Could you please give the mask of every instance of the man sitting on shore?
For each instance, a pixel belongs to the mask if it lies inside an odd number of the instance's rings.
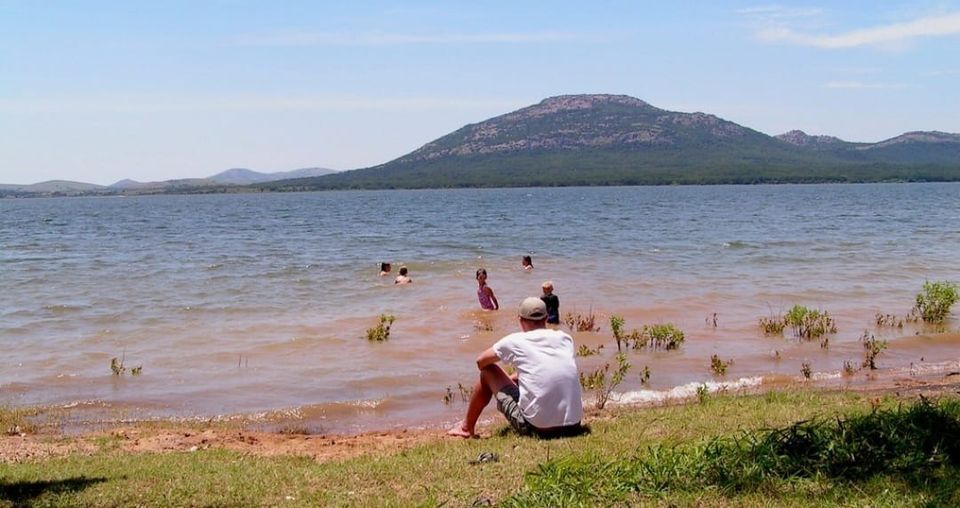
[[[572,337],[561,331],[546,328],[547,310],[541,298],[529,297],[522,302],[519,311],[519,324],[522,331],[505,336],[478,356],[477,363],[481,378],[474,388],[464,421],[448,431],[449,435],[467,438],[476,436],[475,426],[483,410],[495,395],[499,410],[518,434],[551,437],[575,434],[581,432],[582,404],[578,370],[575,361],[575,351]],[[498,360],[511,363],[517,368],[517,376],[510,378],[498,364]]]

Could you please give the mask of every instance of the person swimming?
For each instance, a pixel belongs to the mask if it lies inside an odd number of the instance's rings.
[[[380,265],[380,271],[379,276],[382,277],[389,275],[391,271],[391,264],[386,262],[381,262]]]
[[[491,287],[486,284],[487,276],[487,271],[483,268],[479,268],[476,272],[476,279],[478,283],[477,295],[481,308],[485,310],[499,310],[499,304]]]
[[[399,269],[399,275],[395,279],[395,284],[408,284],[413,282],[411,278],[407,275],[409,270],[404,266]]]
[[[532,257],[529,255],[522,256],[521,267],[523,270],[528,271],[532,270],[534,267],[532,261]]]

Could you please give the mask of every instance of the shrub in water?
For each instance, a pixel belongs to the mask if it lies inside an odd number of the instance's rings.
[[[642,370],[640,376],[640,383],[645,386],[649,381],[651,375],[651,371],[649,366],[645,365]]]
[[[576,356],[584,357],[599,354],[603,347],[603,344],[599,345],[596,349],[592,349],[588,347],[588,346],[584,344],[580,344],[576,352]]]
[[[902,329],[904,325],[904,318],[899,318],[891,314],[877,313],[875,317],[876,324],[877,328],[886,327]]]
[[[615,315],[610,315],[610,326],[616,342],[618,350],[618,352],[622,350],[622,346],[627,344],[625,335],[624,334],[624,329],[625,321],[623,317]]]
[[[924,322],[937,324],[943,322],[949,314],[951,306],[958,301],[958,291],[956,285],[946,281],[936,282],[930,282],[928,281],[923,284],[922,292],[916,295],[916,303],[915,308]]]
[[[877,369],[875,362],[876,358],[887,346],[886,341],[876,339],[874,335],[865,330],[861,338],[864,348],[864,359],[861,367],[873,370]]]
[[[722,361],[717,354],[711,355],[711,370],[717,375],[722,376],[726,374],[729,365],[732,364],[732,360]]]
[[[573,331],[584,332],[597,332],[601,329],[596,324],[596,317],[592,309],[585,315],[578,313],[574,314],[570,313],[565,314],[563,319],[568,328]]]
[[[781,314],[777,316],[763,317],[759,319],[759,326],[763,334],[767,336],[774,335],[782,335],[784,329],[786,325],[784,318]]]
[[[792,328],[796,337],[810,340],[818,338],[826,334],[836,333],[836,326],[834,321],[827,312],[809,308],[800,305],[796,305],[787,312],[784,322]]]
[[[684,340],[684,332],[670,322],[665,324],[647,325],[643,326],[641,334],[643,345],[657,349],[663,349],[668,350],[677,349]],[[635,349],[638,344],[635,342]]]
[[[391,325],[395,320],[395,316],[384,314],[379,315],[379,323],[375,327],[367,329],[366,336],[369,341],[376,341],[381,342],[389,339]]]

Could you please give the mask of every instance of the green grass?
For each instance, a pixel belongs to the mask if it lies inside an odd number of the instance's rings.
[[[237,505],[467,506],[490,501],[504,506],[653,505],[686,505],[807,506],[836,505],[909,506],[957,504],[960,479],[955,463],[945,460],[953,451],[937,447],[929,432],[932,427],[953,443],[960,442],[956,429],[927,408],[917,412],[908,404],[898,411],[899,400],[889,397],[882,400],[875,414],[867,396],[851,393],[823,393],[794,391],[742,397],[713,395],[700,404],[636,410],[616,407],[591,423],[591,434],[569,439],[538,440],[500,431],[482,440],[439,439],[406,450],[322,463],[306,457],[263,457],[216,449],[162,454],[123,453],[107,438],[92,455],[73,455],[18,464],[0,464],[0,506]],[[836,468],[822,467],[822,455],[787,454],[791,442],[797,450],[824,450],[823,443],[832,443],[839,453],[858,442],[874,443],[874,436],[906,436],[893,447],[875,446],[881,453],[858,458],[850,474],[838,474]],[[481,451],[499,454],[499,462],[469,465]],[[945,414],[956,414],[958,403],[948,401]],[[837,436],[837,416],[847,423]],[[794,435],[810,437],[805,441],[791,441]],[[911,435],[901,431],[912,428],[921,432]],[[843,432],[860,437],[846,441]],[[893,457],[886,463],[876,457]]]

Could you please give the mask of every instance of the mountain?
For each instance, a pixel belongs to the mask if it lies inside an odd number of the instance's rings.
[[[0,191],[3,191],[3,195],[26,195],[35,194],[58,195],[79,195],[98,191],[105,188],[99,185],[80,182],[60,180],[51,180],[43,182],[27,185],[4,184],[0,186]]]
[[[475,124],[471,124],[435,140],[410,153],[381,165],[314,178],[259,184],[255,187],[273,190],[297,190],[357,188],[483,187],[559,185],[701,184],[728,183],[923,180],[960,180],[960,157],[954,134],[932,133],[908,133],[905,140],[894,142],[897,138],[874,144],[852,143],[828,136],[809,136],[798,130],[774,137],[709,114],[676,112],[657,108],[641,100],[623,95],[568,95],[545,99],[537,104]]]
[[[162,181],[142,182],[129,179],[125,179],[108,186],[109,190],[137,193],[151,193],[181,191],[197,188],[222,187],[224,186],[209,179],[201,178],[187,178]]]
[[[230,169],[209,177],[208,179],[218,183],[227,184],[242,185],[288,179],[322,176],[337,172],[334,170],[323,168],[306,168],[289,171],[269,173],[263,173],[243,168]]]
[[[786,133],[775,136],[777,139],[794,146],[820,151],[827,151],[844,149],[857,145],[854,143],[846,142],[837,137],[822,135],[809,135],[800,130],[793,130]]]

